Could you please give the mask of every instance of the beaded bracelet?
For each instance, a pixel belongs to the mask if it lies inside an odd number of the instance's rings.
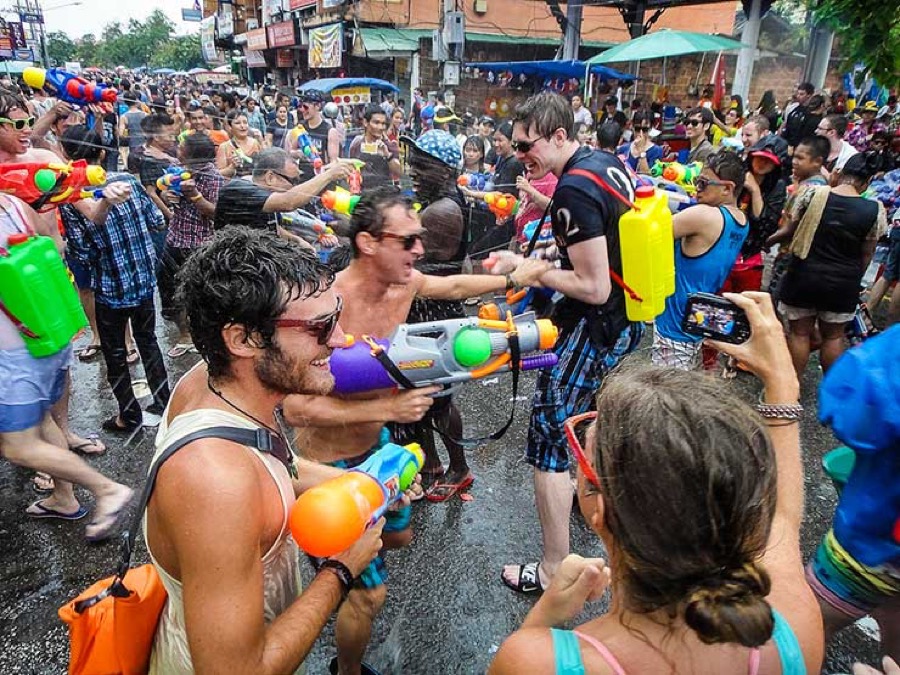
[[[755,406],[757,412],[763,417],[767,419],[775,419],[799,421],[804,410],[801,404],[772,404],[760,403]]]

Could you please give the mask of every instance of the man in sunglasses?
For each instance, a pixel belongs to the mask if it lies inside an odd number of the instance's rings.
[[[341,134],[333,125],[322,116],[322,107],[332,99],[323,92],[318,90],[308,90],[299,92],[299,109],[302,119],[302,124],[306,129],[314,146],[325,164],[337,159],[341,156]],[[286,150],[293,152],[297,150],[297,135],[289,132],[285,137]]]
[[[713,114],[709,108],[701,107],[696,107],[688,111],[684,122],[687,137],[690,143],[690,150],[688,156],[687,163],[699,162],[705,163],[707,159],[715,150],[713,146],[708,139],[708,134],[714,119]]]
[[[332,285],[332,272],[311,252],[267,232],[232,227],[213,238],[187,261],[182,270],[182,289],[193,340],[203,360],[179,381],[157,442],[157,454],[191,433],[222,426],[251,430],[270,438],[269,452],[216,437],[196,439],[182,447],[160,470],[146,513],[145,539],[169,596],[155,636],[150,673],[225,672],[282,674],[296,672],[352,583],[381,548],[381,520],[347,550],[329,559],[301,593],[298,549],[287,528],[289,508],[300,492],[341,473],[338,469],[297,458],[291,448],[291,434],[276,409],[289,394],[325,394],[334,386],[327,362],[332,350],[345,342],[338,322],[342,304]]]
[[[737,199],[745,183],[746,171],[739,154],[723,150],[710,156],[695,183],[698,204],[676,214],[673,218],[673,228],[676,241],[675,265],[676,279],[674,294],[667,298],[665,311],[655,321],[650,360],[656,365],[692,370],[698,366],[702,343],[701,337],[687,333],[681,328],[689,295],[695,293],[719,293],[740,252],[748,233],[747,218],[737,205]]]
[[[551,265],[544,261],[531,260],[507,277],[479,275],[430,276],[416,270],[413,263],[425,254],[422,239],[425,231],[411,201],[394,188],[386,187],[364,193],[351,219],[351,245],[354,255],[350,266],[336,276],[335,289],[345,301],[341,324],[350,335],[388,338],[407,317],[415,297],[450,300],[457,300],[530,284]],[[298,444],[306,457],[348,469],[359,464],[390,439],[384,424],[394,422],[406,424],[419,421],[432,406],[432,397],[441,387],[425,387],[417,389],[367,392],[353,398],[303,395],[288,396],[283,404],[287,423],[299,427]],[[385,601],[387,572],[380,556],[362,575],[338,616],[336,635],[338,657],[330,672],[369,672],[361,661],[370,638],[372,622]],[[385,548],[399,548],[411,542],[409,507],[391,514],[383,532]],[[459,150],[451,136],[446,135],[455,148],[458,161]],[[425,134],[440,134],[446,132],[430,131]]]
[[[235,178],[227,182],[220,191],[214,218],[214,229],[221,229],[230,225],[241,225],[253,228],[269,230],[287,238],[298,238],[281,226],[278,214],[301,208],[333,182],[347,177],[354,168],[348,160],[338,161],[326,166],[320,174],[303,183],[297,163],[282,148],[267,148],[259,153],[255,159],[251,179]]]

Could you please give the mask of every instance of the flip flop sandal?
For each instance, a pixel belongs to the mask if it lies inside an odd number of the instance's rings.
[[[107,450],[106,446],[102,444],[98,438],[94,436],[87,437],[86,442],[68,446],[70,451],[87,455],[93,455],[97,456],[105,454]],[[95,448],[98,447],[103,448],[95,451],[89,451],[88,448]]]
[[[83,362],[88,362],[94,359],[101,351],[100,345],[89,345],[78,352],[78,359]]]
[[[518,575],[515,583],[511,582],[501,573],[501,578],[504,584],[511,589],[520,593],[527,594],[540,594],[545,590],[540,586],[539,575],[539,567],[540,563],[529,563],[524,565],[518,565]]]
[[[73,513],[66,513],[47,507],[42,504],[42,500],[38,500],[25,510],[27,516],[37,519],[57,519],[69,521],[74,521],[82,519],[89,513],[89,509],[82,505]]]
[[[44,472],[37,472],[32,480],[32,487],[35,492],[39,494],[49,494],[53,492],[55,488],[55,484],[53,478]]]
[[[177,343],[175,346],[168,350],[167,355],[169,357],[175,359],[179,358],[190,352],[193,348],[193,344],[189,343]]]
[[[425,491],[425,498],[431,502],[443,502],[449,500],[455,495],[467,489],[474,481],[474,477],[470,472],[459,483],[450,483],[436,482]]]

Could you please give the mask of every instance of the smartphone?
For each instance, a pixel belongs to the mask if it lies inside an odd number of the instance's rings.
[[[730,301],[718,295],[703,293],[689,294],[682,323],[682,328],[686,333],[733,344],[740,344],[749,339],[751,332],[749,323],[744,311]]]

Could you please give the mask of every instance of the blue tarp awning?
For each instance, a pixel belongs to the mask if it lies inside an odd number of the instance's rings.
[[[466,66],[489,72],[505,72],[509,71],[516,75],[524,74],[551,77],[583,78],[588,67],[585,62],[576,60],[561,61],[557,60],[537,61],[486,62],[474,63],[466,63]],[[598,64],[590,66],[590,72],[602,79],[617,79],[621,81],[634,81],[636,76],[620,72],[612,68]]]
[[[299,91],[318,90],[330,94],[332,90],[349,87],[368,87],[375,90],[388,91],[398,93],[400,90],[390,82],[376,78],[358,77],[356,78],[326,78],[314,80],[305,83],[299,87]]]

